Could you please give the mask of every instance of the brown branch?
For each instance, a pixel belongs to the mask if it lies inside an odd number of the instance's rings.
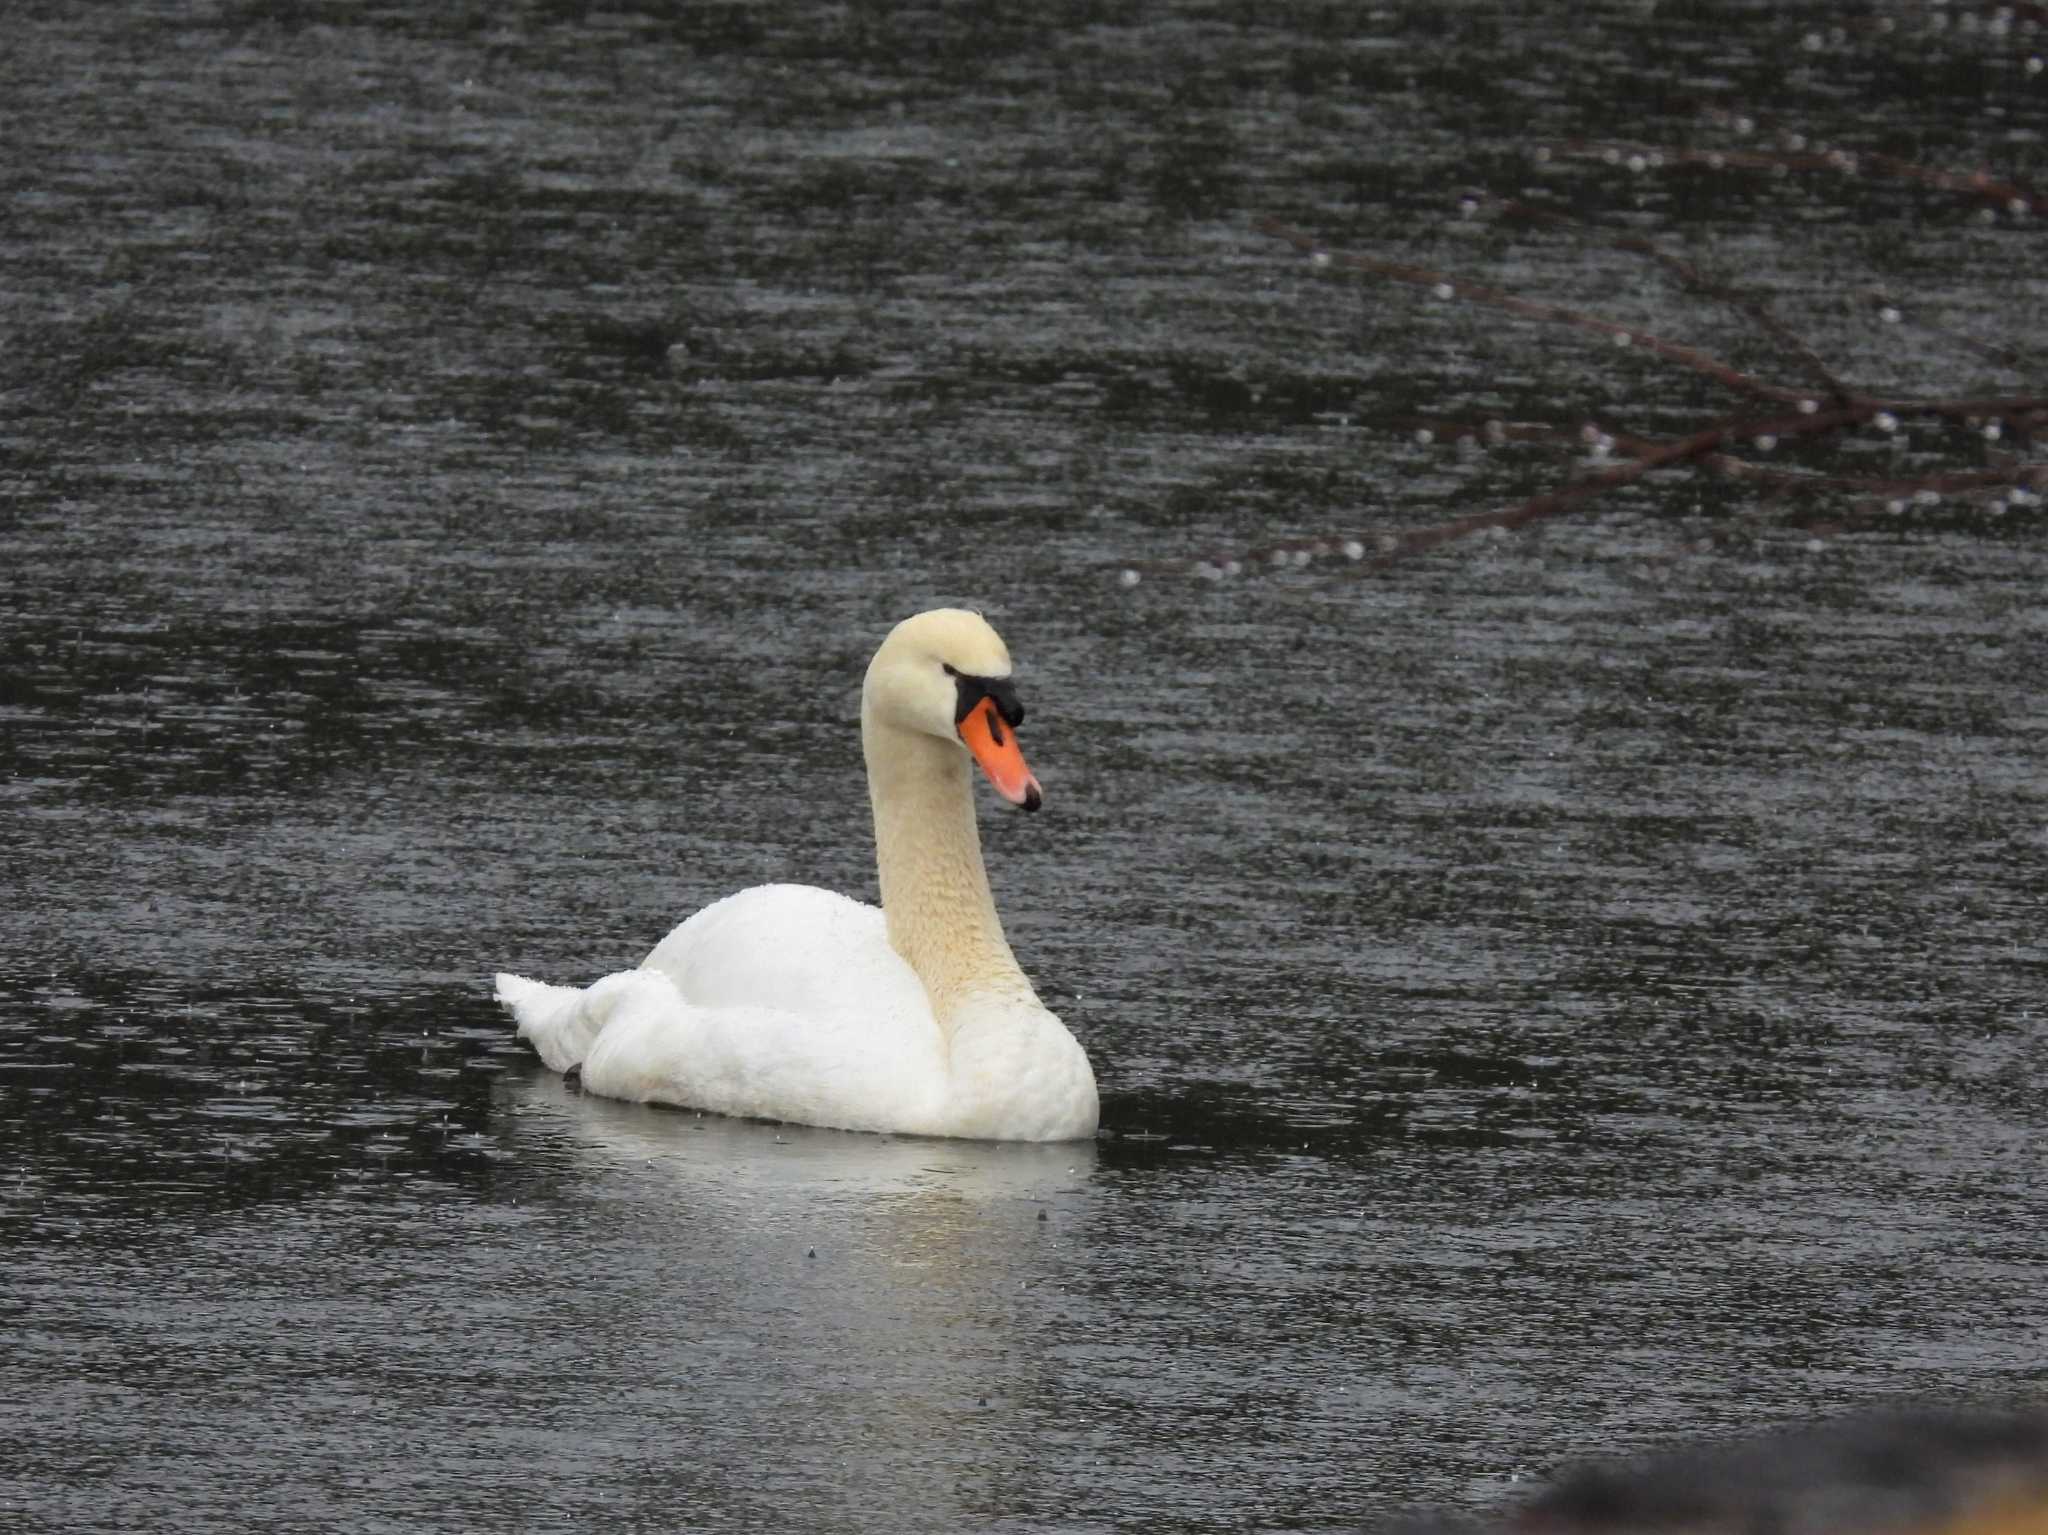
[[[1820,403],[1812,393],[1769,384],[1699,351],[1582,311],[1525,300],[1501,290],[1460,281],[1432,269],[1331,250],[1302,231],[1271,217],[1260,220],[1255,227],[1308,253],[1318,264],[1335,265],[1416,286],[1427,286],[1442,296],[1616,338],[1716,379],[1732,389],[1779,403],[1797,405],[1805,415],[1816,415]],[[2033,417],[2048,409],[2048,396],[2006,396],[1945,400],[1869,396],[1854,391],[1839,405],[1853,405],[1866,416],[1881,410],[1901,415],[1935,415],[1953,418]]]
[[[1505,511],[1474,514],[1398,536],[1399,546],[1369,568],[1379,568],[1397,559],[1491,527],[1509,530],[1554,517],[1592,496],[1635,481],[1653,470],[1700,459],[1732,441],[1812,435],[1867,421],[1876,411],[1863,405],[1846,405],[1827,411],[1724,422],[1661,445],[1649,446],[1622,464],[1541,495]]]
[[[1677,165],[1776,172],[1828,171],[1853,177],[1873,172],[1997,206],[2013,214],[2048,212],[2048,198],[2021,184],[1982,172],[1953,172],[1927,167],[1882,153],[1839,150],[1764,150],[1673,148],[1620,141],[1565,140],[1536,145],[1539,154],[1648,168]],[[1739,115],[1708,108],[1708,118],[1732,125],[1742,120]]]
[[[1765,444],[1828,435],[1875,420],[1892,431],[1895,416],[1921,416],[1969,423],[2011,421],[2021,439],[2048,424],[2048,396],[2005,396],[1970,399],[1883,399],[1857,393],[1839,382],[1798,338],[1745,296],[1642,240],[1623,239],[1615,246],[1662,262],[1691,288],[1737,303],[1829,380],[1835,399],[1828,408],[1808,394],[1768,384],[1699,351],[1566,307],[1533,302],[1491,287],[1458,282],[1432,269],[1330,251],[1301,231],[1269,217],[1258,228],[1311,254],[1319,265],[1335,264],[1497,310],[1627,340],[1747,394],[1796,407],[1791,413],[1726,420],[1677,439],[1660,441],[1583,426],[1578,435],[1605,453],[1619,450],[1627,459],[1511,507],[1374,538],[1372,559],[1360,537],[1296,539],[1199,561],[1168,561],[1124,569],[1123,584],[1136,585],[1145,570],[1191,570],[1212,577],[1236,574],[1250,564],[1297,566],[1336,552],[1361,570],[1373,570],[1481,531],[1511,530],[1556,517],[1601,494],[1632,483],[1661,468],[1695,464],[1787,494],[1849,493],[1870,499],[1965,494],[2012,487],[2017,501],[2048,490],[2048,464],[2014,461],[1996,468],[1901,478],[1824,475],[1759,466],[1726,450],[1742,440]],[[1428,433],[1488,442],[1562,440],[1567,430],[1556,425],[1491,421],[1482,425],[1420,422]],[[1554,217],[1520,204],[1506,204],[1523,215]]]
[[[1939,497],[2012,487],[2029,490],[2048,484],[2048,463],[2017,462],[1997,468],[1936,473],[1918,477],[1886,479],[1874,477],[1817,474],[1760,465],[1752,461],[1717,453],[1702,458],[1702,465],[1732,478],[1788,494],[1848,494],[1880,500],[1910,499],[1931,495]]]
[[[1717,450],[1699,457],[1699,466],[1725,476],[1784,494],[1847,494],[1879,499],[1954,494],[2009,487],[2033,492],[2048,486],[2048,465],[2011,458],[1996,467],[1975,470],[1946,471],[1903,477],[1823,474],[1806,470],[1770,466]],[[1636,458],[1662,452],[1664,443],[1623,433],[1602,431],[1603,440],[1610,449]]]
[[[1683,464],[1713,453],[1727,442],[1817,434],[1868,419],[1876,411],[1858,404],[1821,412],[1727,421],[1670,442],[1647,445],[1627,461],[1504,510],[1472,514],[1446,522],[1378,537],[1374,542],[1375,557],[1368,560],[1363,540],[1300,539],[1276,542],[1234,555],[1219,555],[1192,562],[1172,561],[1124,568],[1124,584],[1136,584],[1145,571],[1189,570],[1226,576],[1255,564],[1304,565],[1317,556],[1340,553],[1361,571],[1379,571],[1402,559],[1476,533],[1495,529],[1509,531],[1561,515],[1587,500],[1635,481],[1657,469]]]
[[[1970,399],[1942,400],[1876,399],[1868,402],[1899,416],[1930,415],[1966,422],[2013,420],[2027,430],[2035,430],[2048,420],[2048,396],[2008,396]]]
[[[1710,276],[1690,262],[1637,236],[1609,237],[1608,245],[1621,252],[1643,256],[1660,264],[1690,290],[1718,300],[1743,314],[1797,358],[1831,398],[1844,402],[1855,395],[1807,343],[1774,316],[1761,299],[1739,292],[1731,284]],[[1517,200],[1504,200],[1501,204],[1503,214],[1531,221],[1562,225],[1583,232],[1590,228],[1582,220]]]
[[[1846,494],[1883,498],[1960,494],[1975,490],[2013,487],[2031,491],[2048,489],[2048,464],[2012,458],[1997,467],[1901,477],[1821,474],[1813,471],[1772,466],[1719,450],[1699,456],[1699,466],[1729,478],[1790,494]],[[1576,428],[1553,424],[1488,422],[1483,425],[1437,420],[1414,422],[1413,430],[1430,440],[1483,442],[1494,447],[1510,442],[1588,443],[1599,457],[1617,453],[1631,459],[1659,456],[1670,444],[1588,422]],[[1811,431],[1796,430],[1778,435],[1818,435],[1838,428],[1831,420],[1802,414],[1798,424],[1804,428],[1817,419],[1823,423]],[[1730,436],[1740,435],[1740,426],[1729,427]],[[1882,410],[1870,418],[1882,425]]]
[[[1883,322],[1890,324],[1910,323],[1960,350],[1967,351],[1996,366],[2016,370],[2024,369],[2030,362],[2017,349],[1993,346],[1951,330],[1910,312],[1907,306],[1891,298],[1881,290],[1871,289],[1864,296]]]
[[[2048,462],[2016,462],[1994,469],[1941,473],[1907,479],[1817,475],[1762,466],[1722,451],[1727,443],[1823,435],[1866,421],[1879,412],[1866,405],[1851,405],[1824,412],[1727,421],[1666,443],[1611,434],[1606,439],[1630,457],[1626,461],[1504,510],[1472,514],[1429,526],[1376,536],[1368,559],[1365,539],[1320,537],[1284,540],[1199,560],[1158,562],[1124,569],[1125,585],[1137,584],[1143,572],[1196,572],[1218,579],[1260,566],[1303,567],[1317,558],[1338,555],[1362,572],[1380,571],[1399,561],[1482,531],[1509,531],[1563,515],[1583,502],[1640,479],[1658,469],[1693,463],[1785,493],[1852,493],[1874,502],[2010,488],[2034,495],[2048,494]],[[1841,527],[1857,525],[1856,519],[1842,519]]]
[[[1498,289],[1462,281],[1432,269],[1329,250],[1306,233],[1268,217],[1256,227],[1303,250],[1320,263],[1334,264],[1383,278],[1429,289],[1439,295],[1537,320],[1561,324],[1626,343],[1716,379],[1730,389],[1782,404],[1796,404],[1810,399],[1810,392],[1791,390],[1765,382],[1703,352],[1612,321],[1565,307],[1526,300]]]
[[[1833,400],[1848,401],[1857,396],[1805,341],[1772,314],[1762,300],[1738,292],[1727,283],[1707,276],[1692,264],[1637,237],[1624,237],[1613,242],[1616,249],[1649,257],[1673,273],[1691,289],[1722,301],[1746,316],[1796,358]]]
[[[1422,441],[1474,441],[1489,447],[1503,446],[1509,443],[1561,443],[1576,440],[1577,429],[1552,423],[1534,422],[1515,422],[1493,419],[1477,424],[1440,418],[1413,418],[1391,424],[1392,429],[1412,434]]]

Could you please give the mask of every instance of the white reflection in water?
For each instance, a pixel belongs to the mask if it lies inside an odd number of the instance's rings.
[[[777,1507],[828,1516],[875,1506],[871,1499],[915,1497],[925,1528],[976,1517],[1015,1496],[1017,1435],[1071,1390],[1046,1342],[1072,1329],[1066,1281],[1077,1272],[1093,1195],[1096,1148],[906,1139],[732,1120],[583,1096],[551,1075],[538,1073],[507,1083],[513,1117],[534,1158],[563,1161],[570,1179],[562,1197],[583,1203],[576,1254],[559,1277],[575,1291],[570,1325],[591,1357],[632,1362],[613,1382],[670,1382],[637,1409],[691,1449],[689,1466],[668,1468],[691,1499],[762,1496],[767,1489],[755,1450],[765,1438],[778,1443]]]

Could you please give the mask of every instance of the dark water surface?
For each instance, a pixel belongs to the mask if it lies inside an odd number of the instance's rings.
[[[1737,277],[1863,387],[1946,396],[2040,392],[2048,300],[2043,223],[1896,177],[1646,168],[1533,153],[1539,139],[1709,143],[1703,96],[1835,145],[2048,182],[2048,37],[1959,9],[1570,7],[337,6],[17,8],[0,60],[0,1514],[11,1529],[1342,1529],[1419,1502],[1485,1508],[1574,1457],[1913,1395],[2020,1395],[2048,1384],[2047,550],[2038,504],[1925,506],[1818,537],[1751,489],[1676,474],[1645,481],[1537,534],[1466,542],[1372,575],[1312,568],[1223,583],[1116,571],[1299,535],[1375,534],[1523,501],[1568,472],[1557,449],[1463,453],[1402,423],[1503,416],[1678,434],[1730,407],[1710,385],[1607,343],[1316,268],[1254,228],[1257,218],[1652,328],[1777,377],[1796,373],[1749,322],[1591,238],[1460,215],[1461,195],[1534,196]],[[577,1097],[515,1047],[487,992],[494,967],[578,981],[630,962],[698,904],[772,876],[874,893],[856,723],[860,668],[891,621],[941,600],[984,606],[1019,654],[1046,814],[984,817],[992,875],[1020,957],[1096,1059],[1106,1131],[1092,1147],[986,1148],[736,1124]],[[1979,466],[1998,450],[1961,425],[1802,460],[1846,474]],[[1955,335],[1878,322],[1872,287]]]

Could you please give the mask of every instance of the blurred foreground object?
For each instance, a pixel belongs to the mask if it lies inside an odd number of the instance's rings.
[[[1498,1528],[1521,1535],[1621,1535],[1625,1532],[1681,1532],[1696,1535],[2048,1535],[2048,1412],[2035,1406],[1996,1409],[1931,1409],[1891,1412],[1778,1430],[1737,1443],[1671,1450],[1629,1461],[1575,1469],[1500,1522]]]
[[[1542,1532],[1625,1531],[1753,1532],[1761,1535],[1876,1535],[1890,1531],[1920,1535],[2048,1535],[2048,1414],[2038,1410],[1924,1411],[1871,1416],[1782,1431],[1731,1445],[1668,1452],[1635,1462],[1576,1470],[1530,1504],[1514,1521],[1517,1529]]]

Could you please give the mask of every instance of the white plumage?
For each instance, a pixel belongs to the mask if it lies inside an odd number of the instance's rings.
[[[1078,1041],[1038,999],[1004,939],[981,857],[969,776],[970,752],[1006,799],[1035,808],[1041,795],[1015,743],[1009,655],[993,629],[975,613],[939,609],[899,623],[874,656],[863,689],[862,723],[883,900],[880,909],[819,888],[778,883],[737,892],[697,912],[666,936],[640,965],[578,990],[500,973],[495,992],[551,1069],[579,1067],[585,1090],[622,1099],[671,1103],[727,1114],[868,1131],[1034,1141],[1091,1137],[1099,1114],[1094,1074]]]

